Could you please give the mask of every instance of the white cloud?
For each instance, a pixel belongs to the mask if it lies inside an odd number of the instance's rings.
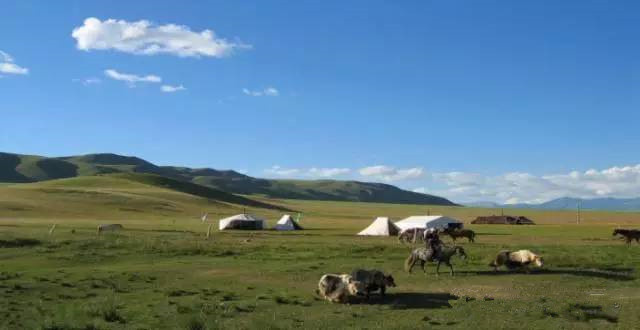
[[[6,52],[0,51],[0,73],[8,74],[12,74],[25,75],[29,73],[29,70],[14,63],[14,59]]]
[[[86,86],[94,85],[99,84],[103,81],[102,80],[98,78],[92,77],[88,78],[82,79],[72,79],[73,82],[81,83]]]
[[[350,173],[352,169],[346,168],[324,168],[314,167],[306,169],[294,168],[284,168],[280,166],[276,165],[263,171],[267,174],[281,177],[302,178],[332,178],[341,176]]]
[[[279,165],[275,165],[270,168],[265,170],[265,173],[272,175],[281,176],[291,176],[298,175],[301,171],[300,169],[290,168],[291,169],[283,168]]]
[[[640,196],[640,164],[633,166],[614,167],[602,170],[591,169],[583,172],[575,171],[563,174],[535,175],[529,173],[513,172],[495,176],[486,176],[475,173],[454,172],[444,173],[436,173],[432,175],[433,182],[444,184],[444,188],[437,188],[431,189],[431,193],[439,194],[460,202],[479,201],[491,201],[503,203],[538,203],[561,197],[592,198],[606,197],[631,198]],[[417,188],[423,191],[429,191],[424,188]]]
[[[423,176],[424,172],[422,168],[419,167],[403,169],[397,169],[393,167],[382,165],[377,165],[361,168],[359,171],[360,175],[367,177],[372,177],[376,179],[381,180],[388,182],[399,181],[411,179],[415,179]]]
[[[185,87],[181,85],[177,86],[166,85],[162,85],[161,87],[161,91],[167,93],[172,93],[174,92],[186,90],[186,88]]]
[[[116,71],[112,69],[108,69],[103,72],[106,76],[112,79],[126,82],[130,87],[134,87],[136,83],[140,82],[151,83],[158,83],[162,82],[162,78],[158,76],[154,75],[139,76],[134,74],[122,73]]]
[[[309,169],[307,173],[308,173],[309,176],[327,178],[337,177],[338,176],[347,174],[351,172],[352,171],[348,168],[314,168],[316,167]]]
[[[250,96],[256,96],[254,97],[265,96],[279,96],[279,92],[276,88],[272,87],[268,87],[261,90],[250,90],[246,88],[243,88],[243,93]]]
[[[167,54],[183,57],[223,57],[232,54],[234,50],[250,48],[252,46],[236,42],[231,42],[216,36],[212,30],[204,30],[200,32],[193,32],[188,26],[174,24],[158,25],[146,20],[131,22],[113,19],[102,20],[91,17],[84,20],[83,25],[75,28],[72,32],[72,36],[76,41],[76,48],[86,51],[93,50],[115,50],[127,53],[144,55]]]

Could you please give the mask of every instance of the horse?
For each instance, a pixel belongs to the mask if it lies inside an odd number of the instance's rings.
[[[613,236],[619,235],[623,237],[628,244],[632,244],[630,243],[635,239],[637,243],[640,243],[640,230],[634,229],[615,229],[613,232]]]
[[[401,242],[414,242],[419,240],[422,241],[424,240],[424,235],[425,229],[423,228],[410,228],[402,231],[398,234],[398,241]]]
[[[457,238],[461,237],[465,237],[467,238],[469,242],[475,242],[475,233],[473,230],[467,229],[451,230],[453,229],[446,229],[443,233],[450,236],[454,242],[455,242]]]
[[[457,245],[453,246],[442,246],[439,252],[435,253],[434,257],[429,258],[430,253],[429,249],[422,247],[414,249],[406,260],[405,263],[405,270],[409,273],[411,273],[412,269],[419,260],[423,271],[426,275],[425,263],[430,262],[437,262],[436,276],[439,276],[439,270],[441,263],[445,263],[450,269],[450,275],[454,277],[454,270],[450,261],[451,257],[456,254],[465,259],[467,255],[462,247]]]

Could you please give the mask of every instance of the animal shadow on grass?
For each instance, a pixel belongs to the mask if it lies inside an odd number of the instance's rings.
[[[407,292],[401,292],[399,293],[388,293],[383,297],[376,295],[372,295],[368,300],[362,297],[358,297],[349,302],[352,304],[373,305],[388,305],[393,309],[402,309],[448,308],[452,307],[448,300],[457,300],[458,297],[449,293],[429,293]]]
[[[620,281],[630,281],[636,279],[631,273],[635,270],[631,268],[616,268],[594,269],[576,269],[565,268],[551,269],[548,268],[544,269],[532,269],[529,274],[519,270],[507,270],[509,271],[500,270],[496,272],[492,270],[482,271],[459,271],[455,274],[482,275],[497,276],[518,274],[533,275],[547,275],[551,274],[562,275],[569,275],[599,278]]]
[[[568,317],[576,320],[577,321],[583,321],[587,322],[594,319],[599,319],[607,321],[611,323],[618,323],[618,317],[614,315],[604,312],[602,306],[596,305],[571,304],[566,311]]]

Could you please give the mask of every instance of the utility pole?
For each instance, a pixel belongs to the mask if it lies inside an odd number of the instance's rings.
[[[577,206],[577,224],[580,224],[581,212],[581,201],[578,201]]]

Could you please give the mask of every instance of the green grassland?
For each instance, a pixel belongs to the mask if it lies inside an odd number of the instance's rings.
[[[0,329],[166,329],[407,328],[556,328],[587,329],[594,328],[631,329],[640,325],[640,245],[627,245],[610,235],[616,226],[640,227],[640,214],[628,212],[583,212],[581,224],[577,225],[575,212],[517,210],[537,222],[538,226],[469,225],[474,216],[496,213],[500,210],[436,206],[266,199],[248,195],[248,199],[268,204],[271,208],[241,200],[228,200],[226,195],[213,194],[151,177],[99,176],[0,186]],[[398,219],[412,214],[446,214],[461,219],[478,234],[476,244],[458,240],[470,256],[466,260],[454,259],[456,277],[450,277],[444,268],[436,279],[433,265],[428,265],[428,274],[403,272],[403,263],[411,248],[392,237],[358,237],[353,234],[367,226],[375,216],[385,215]],[[384,299],[374,296],[368,302],[357,298],[347,305],[331,304],[319,299],[313,292],[322,273],[347,273],[356,267],[377,268],[392,273],[398,284]],[[215,230],[219,218],[245,211],[267,218],[271,227],[283,212],[280,208],[302,212],[304,231],[290,232],[256,231],[215,232],[206,240],[207,223],[200,222],[200,214],[207,212]],[[546,267],[530,274],[503,271],[495,274],[487,265],[499,250],[527,248],[544,255]],[[97,223],[122,223],[125,231],[97,236]],[[57,227],[51,236],[48,231],[53,223]]]

